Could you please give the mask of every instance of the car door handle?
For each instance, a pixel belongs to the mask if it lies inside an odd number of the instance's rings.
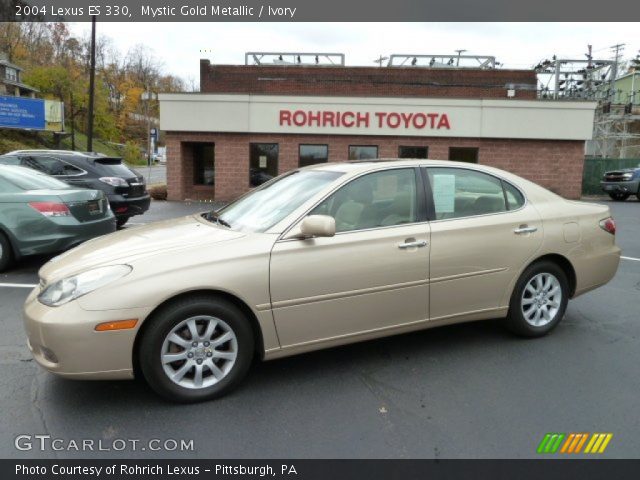
[[[515,229],[514,232],[516,234],[520,234],[533,233],[537,231],[537,227],[530,227],[525,225],[521,225],[521,226]]]
[[[427,241],[423,240],[417,240],[415,241],[411,241],[403,243],[398,244],[398,248],[403,249],[418,247],[418,248],[427,246]]]

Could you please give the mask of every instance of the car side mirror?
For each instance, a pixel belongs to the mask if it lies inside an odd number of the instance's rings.
[[[326,215],[310,215],[303,219],[300,225],[300,230],[301,236],[305,238],[316,237],[334,237],[336,229],[335,224],[335,220],[333,217]]]

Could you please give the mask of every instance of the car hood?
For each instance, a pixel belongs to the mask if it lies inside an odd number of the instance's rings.
[[[140,227],[130,228],[91,240],[75,248],[52,259],[39,270],[40,278],[47,283],[104,265],[126,264],[142,258],[168,252],[177,252],[241,238],[246,235],[206,221],[198,214],[164,221]]]

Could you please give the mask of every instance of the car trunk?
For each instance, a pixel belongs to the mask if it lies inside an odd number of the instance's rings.
[[[24,192],[24,200],[27,202],[50,202],[57,203],[61,202],[65,204],[74,218],[80,222],[85,222],[103,219],[109,215],[108,201],[102,191],[96,190],[70,189],[68,190],[33,190]]]

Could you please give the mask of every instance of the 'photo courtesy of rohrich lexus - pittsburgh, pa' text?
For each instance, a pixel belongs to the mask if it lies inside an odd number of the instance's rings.
[[[452,478],[624,478],[640,464],[640,212],[640,23],[496,23],[477,5],[458,24],[455,12],[435,10],[435,22],[416,1],[406,0],[384,24],[367,22],[386,7],[375,4],[360,22],[346,6],[341,19],[333,19],[340,6],[282,2],[210,5],[125,1],[93,6],[73,0],[4,2],[0,27],[0,387],[0,455],[3,474],[21,478],[228,478],[415,479],[447,474]]]

